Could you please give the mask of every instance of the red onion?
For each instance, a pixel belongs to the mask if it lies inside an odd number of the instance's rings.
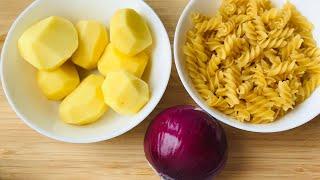
[[[160,113],[150,124],[146,133],[144,141],[144,149],[147,160],[160,176],[165,179],[192,180],[196,180],[209,179],[216,175],[223,167],[227,158],[227,142],[225,134],[221,126],[216,120],[206,113],[191,106],[177,106],[168,109]]]

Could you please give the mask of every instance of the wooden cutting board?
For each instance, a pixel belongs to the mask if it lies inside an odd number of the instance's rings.
[[[145,159],[143,149],[143,140],[146,129],[150,121],[159,111],[171,106],[181,104],[195,104],[184,89],[173,65],[170,82],[165,94],[155,111],[141,124],[126,134],[108,141],[91,144],[69,144],[56,141],[43,136],[31,129],[21,122],[9,106],[2,91],[0,93],[0,179],[28,179],[37,180],[50,179],[54,180],[61,179],[106,179],[110,180],[119,179],[159,179],[150,168]],[[217,179],[306,179],[320,179],[320,116],[306,125],[287,132],[268,134],[261,134],[246,132],[224,125],[229,141],[229,157],[226,167]],[[147,0],[148,4],[153,7],[164,23],[172,41],[175,28],[179,16],[188,0]],[[11,24],[18,15],[32,0],[0,0],[0,32],[1,48],[5,35]]]

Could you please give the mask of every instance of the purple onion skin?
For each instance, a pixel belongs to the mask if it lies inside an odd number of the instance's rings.
[[[165,110],[158,115],[150,124],[146,133],[144,141],[144,149],[146,157],[149,162],[162,178],[176,180],[201,180],[212,179],[223,167],[227,158],[227,140],[223,129],[219,123],[208,114],[191,106],[177,106]]]

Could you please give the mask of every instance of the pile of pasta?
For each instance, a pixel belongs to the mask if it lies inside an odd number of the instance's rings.
[[[274,121],[308,98],[320,83],[320,52],[312,33],[314,27],[289,1],[280,9],[274,8],[269,0],[224,0],[218,12],[212,17],[208,17],[199,13],[193,13],[191,18],[193,23],[193,28],[188,31],[186,40],[183,50],[186,57],[185,65],[194,86],[207,103],[210,106],[243,122],[258,123],[269,123]]]

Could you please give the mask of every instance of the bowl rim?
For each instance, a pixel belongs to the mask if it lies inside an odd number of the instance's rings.
[[[168,59],[171,63],[168,63],[168,73],[164,85],[161,89],[158,97],[154,99],[153,104],[142,116],[141,114],[141,120],[135,123],[131,123],[125,128],[120,129],[112,134],[102,135],[90,138],[77,139],[77,140],[50,132],[43,129],[37,126],[37,124],[31,121],[21,113],[17,107],[15,102],[11,98],[11,94],[8,89],[6,83],[5,79],[5,75],[3,72],[4,66],[3,64],[4,56],[8,50],[7,51],[9,43],[7,39],[11,39],[13,35],[12,34],[17,25],[26,14],[40,4],[43,0],[35,0],[26,7],[16,18],[12,24],[8,32],[1,51],[0,74],[2,87],[4,91],[5,96],[9,105],[13,110],[16,114],[18,118],[26,124],[32,129],[41,134],[55,140],[70,143],[80,143],[78,144],[87,143],[93,143],[108,140],[121,135],[129,131],[137,126],[149,116],[159,103],[163,96],[166,90],[171,76],[172,66],[172,54],[171,45],[168,33],[162,21],[158,15],[153,9],[152,7],[147,4],[144,0],[136,0],[139,2],[149,10],[155,14],[156,20],[159,24],[162,29],[165,33],[165,37],[162,37],[162,41],[166,43],[163,44],[167,44],[166,51],[170,52],[168,53]]]
[[[202,99],[197,92],[193,89],[193,85],[188,82],[188,76],[183,72],[182,57],[179,56],[179,52],[181,47],[179,43],[180,38],[183,24],[188,15],[190,10],[196,1],[197,0],[190,0],[188,4],[185,7],[180,16],[175,30],[173,46],[174,50],[173,49],[174,55],[174,60],[178,75],[185,89],[198,106],[203,109],[209,114],[219,121],[235,128],[250,132],[261,133],[268,133],[281,132],[296,128],[303,125],[312,120],[320,114],[320,111],[309,119],[306,118],[305,121],[293,122],[287,126],[283,126],[269,127],[267,128],[263,126],[267,124],[260,124],[240,123],[233,118],[223,114],[223,115],[218,114],[212,110],[214,108],[209,107]]]

